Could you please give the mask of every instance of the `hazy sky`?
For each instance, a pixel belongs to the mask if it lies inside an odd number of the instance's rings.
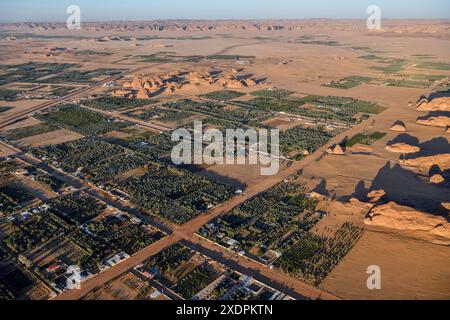
[[[301,18],[366,18],[366,8],[372,4],[380,6],[382,10],[382,17],[389,18],[441,18],[450,19],[450,0],[220,0],[79,0],[0,0],[0,22],[43,21],[65,21],[67,17],[66,8],[73,3],[81,7],[83,21],[173,19],[245,19],[284,18],[288,19]]]

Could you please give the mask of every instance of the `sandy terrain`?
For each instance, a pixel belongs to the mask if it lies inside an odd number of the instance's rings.
[[[16,142],[22,147],[27,148],[31,148],[38,147],[44,145],[58,144],[79,139],[83,136],[65,129],[60,129],[55,131],[54,131],[25,138]]]
[[[344,299],[450,299],[450,292],[448,286],[450,279],[450,274],[447,267],[450,262],[450,248],[445,246],[438,246],[393,234],[376,231],[366,231],[358,243],[344,260],[329,276],[322,285],[324,289]],[[365,272],[370,265],[378,265],[381,269],[382,289],[372,291],[367,289],[366,282],[369,275]]]

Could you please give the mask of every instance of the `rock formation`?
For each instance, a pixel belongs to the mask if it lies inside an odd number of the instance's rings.
[[[450,154],[446,153],[448,154],[441,154],[432,156],[420,157],[412,159],[409,159],[405,160],[404,164],[408,166],[415,167],[421,169],[430,170],[433,166],[437,166],[442,170],[446,170],[450,169]]]
[[[416,153],[420,152],[421,149],[419,147],[410,145],[406,143],[395,143],[397,144],[387,145],[385,148],[387,151],[395,153],[408,154]]]
[[[430,183],[435,184],[440,184],[444,182],[445,181],[444,177],[440,174],[435,174],[430,177]]]
[[[432,238],[432,242],[442,244],[450,244],[450,223],[443,217],[430,214],[416,210],[410,207],[402,206],[394,202],[389,202],[389,203],[377,206],[372,209],[365,220],[366,225],[376,226],[405,231],[414,231],[416,235],[422,233]]]
[[[421,125],[431,126],[436,127],[442,127],[446,128],[450,126],[450,117],[443,115],[439,115],[435,116],[433,115],[429,115],[429,116],[417,119],[417,123]]]
[[[341,145],[338,144],[328,149],[327,152],[328,154],[337,155],[344,155],[345,153],[345,151]]]
[[[406,128],[405,124],[400,121],[397,121],[390,129],[391,131],[398,132],[406,132]]]
[[[441,98],[436,98],[431,100],[425,99],[421,100],[417,105],[417,110],[420,111],[450,111],[450,97],[439,97]]]
[[[386,197],[386,193],[384,190],[380,189],[381,190],[374,190],[370,192],[367,196],[367,199],[368,197],[370,203],[376,203],[381,200],[385,195]]]
[[[444,208],[450,212],[450,202],[444,202],[441,204],[443,208]]]

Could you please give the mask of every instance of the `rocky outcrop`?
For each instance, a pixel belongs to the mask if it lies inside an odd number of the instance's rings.
[[[178,89],[191,90],[198,90],[198,86],[222,86],[231,89],[238,89],[245,88],[257,85],[257,82],[251,78],[237,75],[244,70],[232,69],[231,72],[223,75],[221,72],[195,71],[184,74],[179,71],[174,71],[166,74],[147,77],[140,75],[135,76],[132,80],[127,80],[122,83],[122,90],[117,90],[113,92],[113,96],[143,99],[162,93],[167,95],[174,94]]]
[[[446,128],[450,126],[450,117],[445,115],[439,115],[435,116],[433,115],[429,115],[429,116],[417,119],[417,123],[421,125],[431,126],[436,127],[442,127]]]
[[[367,196],[367,199],[368,197],[370,203],[376,203],[381,200],[385,195],[386,197],[386,193],[384,190],[380,189],[378,190],[374,190],[370,192]]]
[[[445,182],[445,181],[444,177],[440,174],[435,174],[430,177],[430,183],[435,184],[440,184],[444,182]]]
[[[385,148],[387,151],[395,153],[407,154],[411,154],[420,152],[421,151],[420,147],[410,145],[406,143],[395,143],[397,144],[387,145]]]
[[[450,244],[450,223],[443,217],[430,214],[416,210],[413,208],[399,205],[394,202],[389,202],[389,203],[377,206],[372,209],[365,220],[366,225],[376,226],[405,231],[412,231],[417,235],[424,235],[431,238],[433,243],[446,244]]]
[[[448,154],[441,154],[432,156],[420,157],[412,159],[409,159],[405,160],[404,164],[411,167],[415,167],[421,169],[430,170],[433,166],[437,166],[442,170],[446,170],[450,169],[450,154],[446,153]]]
[[[406,127],[404,123],[399,121],[395,123],[390,129],[391,131],[398,132],[406,132]]]
[[[436,98],[432,100],[424,99],[419,102],[417,106],[417,110],[420,111],[427,111],[425,112],[432,111],[450,111],[450,97],[439,97],[441,98]]]
[[[450,202],[444,202],[441,204],[443,208],[444,208],[450,212]]]
[[[341,145],[338,144],[334,146],[329,148],[327,151],[328,154],[335,155],[343,155],[345,154],[345,150],[344,149]]]

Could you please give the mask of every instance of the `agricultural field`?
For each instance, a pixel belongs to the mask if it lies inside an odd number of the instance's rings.
[[[374,79],[369,77],[354,76],[350,76],[352,77],[347,77],[336,81],[332,81],[323,85],[323,86],[328,87],[340,89],[348,89],[353,88],[362,84],[369,83]]]
[[[134,203],[149,212],[178,224],[183,224],[213,207],[232,197],[236,190],[232,187],[195,174],[185,170],[161,163],[149,163],[146,167],[146,173],[138,177],[133,177],[119,184],[118,188],[129,195]]]
[[[289,97],[291,95],[295,93],[293,92],[288,90],[280,89],[267,89],[263,90],[260,90],[252,92],[251,95],[259,98],[272,99],[278,99],[278,100]]]
[[[216,262],[208,261],[198,253],[189,249],[181,244],[175,244],[145,261],[141,266],[137,267],[137,270],[147,277],[152,278],[173,291],[184,299],[192,299],[198,293],[210,284],[222,274],[226,270]]]
[[[402,87],[419,88],[428,88],[438,81],[446,77],[447,76],[441,75],[409,75],[411,76],[402,77],[402,79],[388,79],[383,81],[386,86]]]
[[[27,191],[21,184],[21,183],[14,178],[8,175],[2,175],[2,180],[0,184],[0,213],[9,214],[22,207],[32,203],[36,198]]]
[[[314,45],[333,46],[331,47],[340,46],[343,45],[337,41],[332,40],[328,39],[316,39],[316,37],[311,35],[302,35],[304,36],[300,36],[296,41],[296,43],[307,44]]]
[[[9,300],[24,299],[22,300],[35,299],[40,300],[49,298],[49,291],[42,284],[38,283],[38,280],[27,270],[24,267],[17,263],[5,252],[0,247],[0,300]]]
[[[127,127],[120,130],[120,132],[128,136],[123,137],[104,138],[106,140],[110,141],[113,143],[136,152],[145,154],[153,159],[158,159],[169,155],[173,148],[177,143],[171,141],[171,134],[170,132],[159,134],[155,134],[152,132],[140,129],[136,127]]]
[[[21,95],[23,93],[22,91],[6,89],[0,88],[0,100],[11,102],[16,100],[20,94]]]
[[[381,62],[381,64],[374,66],[370,67],[370,69],[381,71],[385,74],[390,75],[388,74],[393,74],[398,73],[404,70],[408,64],[408,61],[403,59],[391,59],[385,58],[387,59],[380,59],[376,60],[377,62]]]
[[[194,295],[216,279],[217,275],[209,270],[204,266],[200,266],[179,281],[173,290],[185,299],[189,299],[195,296]]]
[[[70,235],[70,239],[89,254],[81,259],[80,264],[81,268],[87,272],[95,274],[105,267],[105,260],[114,255],[121,252],[131,255],[159,240],[164,236],[161,232],[132,219],[128,215],[119,213],[107,217],[99,221],[87,223],[83,229],[78,229]]]
[[[8,111],[13,109],[15,107],[7,106],[0,106],[0,114]]]
[[[420,69],[435,70],[442,70],[447,71],[445,70],[450,70],[450,63],[438,62],[425,61],[421,61],[415,66]]]
[[[308,232],[322,217],[315,213],[316,202],[306,196],[306,191],[302,186],[291,182],[283,182],[245,202],[213,222],[205,226],[198,232],[200,235],[238,252],[242,252],[257,260],[264,256],[269,250],[282,252],[298,239],[302,232]]]
[[[300,127],[296,127],[283,132],[280,135],[280,153],[286,155],[301,156],[306,150],[309,154],[313,152],[320,147],[328,142],[333,136],[332,134],[322,130],[318,129],[305,129]]]
[[[76,89],[74,87],[64,86],[55,86],[48,98],[59,98],[67,95]]]
[[[74,131],[83,135],[96,135],[105,133],[125,127],[131,124],[125,122],[107,118],[107,117],[95,112],[83,108],[77,105],[62,105],[48,112],[39,114],[37,118],[48,123],[48,124]]]
[[[50,125],[46,123],[42,123],[37,125],[31,126],[23,127],[11,130],[5,133],[5,137],[9,140],[18,140],[26,138],[33,136],[50,132],[57,130],[58,128],[55,126]]]
[[[57,166],[61,166],[65,171],[77,175],[95,183],[104,182],[114,178],[117,175],[136,168],[144,166],[154,158],[151,155],[140,153],[109,143],[98,138],[85,138],[79,140],[73,141],[58,145],[50,146],[44,146],[40,148],[33,149],[32,153],[43,160],[48,161]]]
[[[263,121],[269,118],[272,114],[263,110],[255,110],[244,106],[240,106],[233,108],[229,108],[224,104],[217,102],[210,101],[204,102],[200,102],[186,99],[177,101],[165,103],[164,107],[170,108],[176,110],[191,111],[189,112],[200,113],[214,119],[228,123],[228,127],[235,125],[246,126],[258,126]]]
[[[201,96],[201,97],[212,100],[221,101],[226,101],[235,99],[243,96],[246,94],[237,91],[229,90],[223,90],[221,91],[217,91],[206,94]]]
[[[52,239],[68,234],[73,231],[73,228],[71,227],[61,219],[51,212],[50,211],[44,212],[38,215],[34,215],[24,223],[14,227],[14,232],[4,239],[4,243],[9,249],[17,254],[23,254],[32,249]]]
[[[363,228],[359,227],[347,222],[343,224],[333,237],[323,237],[307,232],[301,231],[297,242],[284,252],[279,259],[275,261],[274,265],[285,272],[298,277],[315,285],[319,286],[326,277],[342,260],[352,248],[363,234]]]
[[[449,94],[450,92],[450,82],[448,81],[442,84],[436,89],[436,93],[439,94]]]
[[[78,225],[83,224],[93,219],[99,215],[106,207],[106,205],[89,195],[82,193],[74,193],[51,200],[48,204],[55,212],[58,216],[70,224],[74,224]]]
[[[118,69],[113,69],[102,68],[88,71],[71,70],[49,78],[44,78],[46,79],[39,81],[42,83],[65,83],[88,84],[92,84],[96,82],[100,78],[109,77],[121,74],[122,70]]]
[[[386,133],[382,132],[374,132],[372,133],[362,133],[358,134],[347,140],[345,146],[347,147],[351,147],[357,144],[371,145],[372,144],[376,141],[381,139],[386,136]]]
[[[43,187],[48,189],[54,192],[60,192],[60,191],[68,186],[66,183],[46,173],[42,172],[33,176],[32,179],[34,180],[43,186]]]
[[[156,121],[161,122],[166,124],[170,124],[181,125],[186,123],[195,118],[194,114],[190,112],[173,110],[156,107],[154,107],[141,110],[135,110],[130,112],[124,113],[125,115],[139,120],[146,121]]]
[[[154,63],[171,63],[188,62],[193,63],[201,61],[204,57],[197,55],[185,56],[181,56],[177,55],[173,52],[161,52],[157,53],[148,55],[140,55],[135,57],[139,59],[139,62]]]
[[[383,112],[386,108],[375,103],[351,98],[328,96],[324,97],[320,96],[307,96],[307,97],[300,99],[303,103],[301,107],[297,109],[296,114],[317,119],[342,121],[348,123],[357,123],[355,116],[359,113],[363,113],[371,115]]]
[[[4,72],[1,77],[0,81],[0,85],[6,84],[14,82],[37,82],[41,78],[52,74],[61,72],[69,68],[77,66],[74,64],[70,64],[64,63],[60,64],[56,63],[50,63],[28,62],[28,63],[16,65],[2,65],[1,67]]]
[[[122,111],[135,108],[143,107],[152,103],[152,100],[130,99],[118,97],[112,97],[107,96],[101,97],[95,99],[87,100],[82,101],[81,104],[88,107],[104,111]]]
[[[75,54],[75,56],[109,56],[113,54],[110,52],[101,51],[87,50],[80,50],[82,51],[77,51]]]
[[[240,105],[267,111],[286,113],[302,116],[318,120],[329,120],[340,121],[348,123],[354,123],[358,121],[354,118],[358,113],[377,114],[385,110],[385,108],[374,103],[366,101],[350,98],[330,96],[318,96],[312,95],[301,98],[295,98],[289,97],[290,93],[285,93],[283,89],[281,92],[275,91],[266,91],[262,93],[257,98],[248,101],[234,102],[234,104]]]

